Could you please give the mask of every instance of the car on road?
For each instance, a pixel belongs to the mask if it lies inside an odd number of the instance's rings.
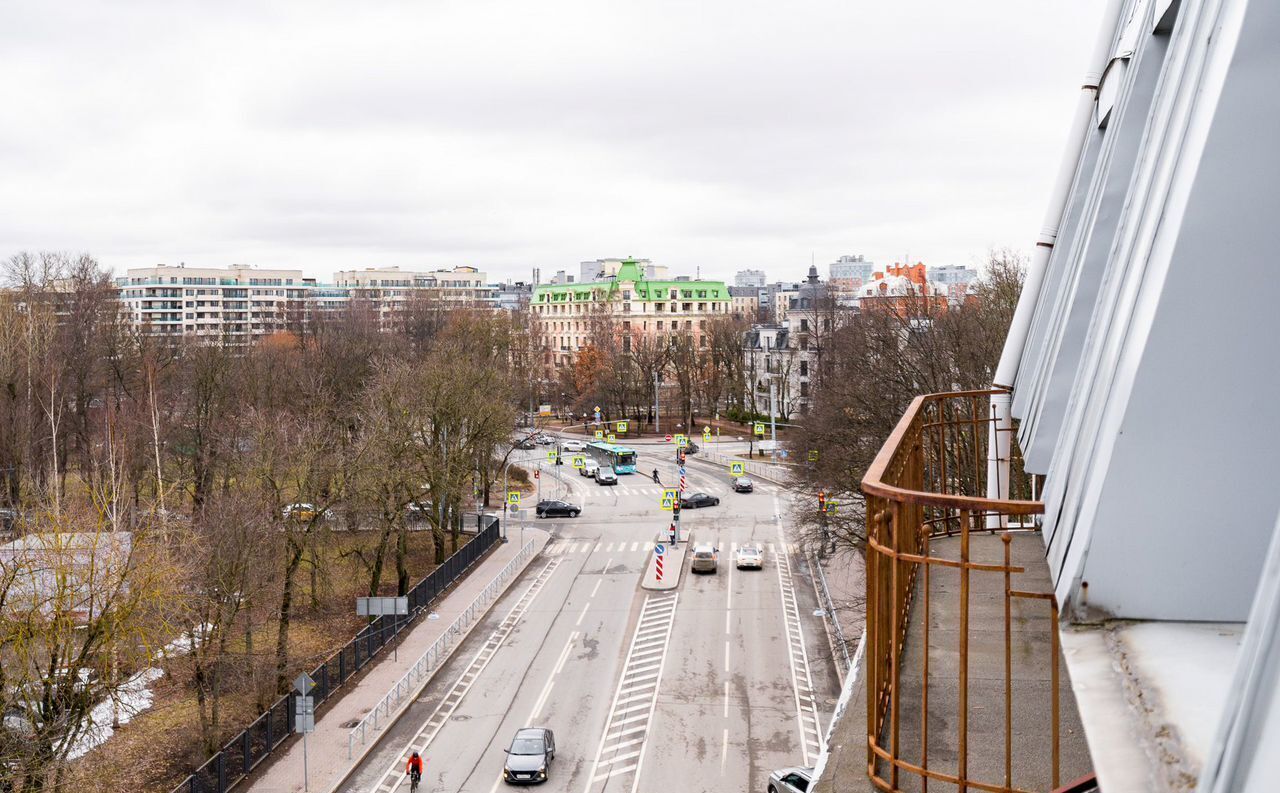
[[[567,452],[572,452],[577,453],[586,451],[587,447],[584,442],[573,440],[562,442],[561,447],[562,451]]]
[[[543,434],[535,437],[535,443],[539,445],[552,445],[556,442],[553,437]]]
[[[555,757],[555,740],[552,730],[539,727],[527,727],[517,730],[509,748],[503,750],[507,755],[503,770],[503,780],[509,784],[531,784],[547,781],[550,767]]]
[[[538,502],[535,508],[535,513],[538,518],[553,517],[567,517],[576,518],[580,513],[582,507],[560,500],[543,500]]]
[[[694,546],[691,557],[690,568],[691,572],[717,572],[718,562],[718,552],[714,546],[707,544],[699,544]]]
[[[328,520],[335,517],[330,509],[319,510],[315,505],[308,503],[293,503],[282,508],[282,516],[287,520],[310,521],[317,518]]]
[[[594,477],[595,480],[598,485],[618,485],[618,476],[612,468],[604,467],[599,467]]]
[[[686,454],[696,454],[699,450],[699,446],[692,441],[687,441],[686,445],[684,450]]]
[[[534,440],[530,438],[524,438],[514,442],[514,448],[521,450],[532,450],[536,448],[536,444]]]
[[[790,767],[774,771],[769,778],[768,793],[806,793],[812,781],[813,768],[799,767]]]
[[[681,498],[680,505],[682,509],[692,509],[719,505],[720,499],[703,492],[698,492]]]
[[[600,470],[600,466],[596,460],[589,458],[584,460],[583,468],[582,466],[579,470],[579,476],[594,477],[596,473]]]
[[[733,488],[735,492],[742,493],[751,493],[754,489],[754,484],[752,480],[746,477],[739,477],[733,481]]]
[[[748,568],[759,569],[763,569],[764,553],[762,547],[757,544],[746,544],[737,549],[735,555],[735,566],[739,569]]]

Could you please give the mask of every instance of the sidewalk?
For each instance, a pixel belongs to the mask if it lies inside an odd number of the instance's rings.
[[[472,603],[519,552],[518,539],[513,536],[509,542],[499,545],[450,592],[430,609],[439,619],[424,619],[406,631],[396,652],[388,651],[368,668],[354,685],[349,685],[316,719],[314,732],[307,736],[306,755],[309,791],[332,791],[360,758],[362,752],[372,748],[378,738],[371,734],[365,747],[357,745],[352,759],[348,760],[348,737],[351,727],[373,709],[422,655]],[[265,769],[254,774],[245,789],[261,793],[292,793],[303,790],[303,742],[296,739],[289,747],[276,753]],[[535,542],[535,552],[530,558],[530,564],[550,538],[546,531],[526,527],[523,539]],[[451,645],[457,647],[462,643],[460,638]],[[509,586],[519,575],[514,575],[508,581]]]

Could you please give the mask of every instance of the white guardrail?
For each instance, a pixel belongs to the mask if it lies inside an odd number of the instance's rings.
[[[745,473],[779,482],[786,482],[791,469],[787,465],[761,462],[750,460],[713,451],[707,451],[705,445],[693,456],[704,461],[724,465],[727,471],[730,463],[743,463]]]
[[[477,617],[489,603],[504,591],[507,580],[517,573],[534,554],[535,542],[531,540],[525,544],[521,550],[454,621],[436,641],[427,649],[372,710],[350,731],[348,738],[348,760],[352,759],[354,746],[358,737],[360,745],[365,745],[370,726],[375,732],[381,728],[380,720],[389,720],[406,697],[438,667],[453,643]]]

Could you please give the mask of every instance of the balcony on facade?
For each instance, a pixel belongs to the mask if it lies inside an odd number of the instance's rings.
[[[1058,610],[1039,532],[1044,505],[1033,497],[1033,482],[1025,475],[1011,430],[996,445],[1010,447],[1002,468],[987,468],[991,428],[986,391],[920,396],[910,406],[863,479],[867,529],[866,761],[870,782],[881,791],[965,790],[1047,791],[1091,772],[1090,761],[1057,638]],[[1001,476],[1001,498],[988,497],[988,476]]]

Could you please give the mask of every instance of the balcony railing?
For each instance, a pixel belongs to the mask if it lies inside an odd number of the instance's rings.
[[[868,776],[877,789],[891,791],[966,790],[999,791],[1043,790],[1059,786],[1061,706],[1056,602],[1042,561],[1043,545],[1036,535],[1044,504],[1031,498],[1031,482],[1024,472],[1012,429],[999,430],[1010,435],[1001,499],[987,498],[989,432],[994,421],[988,404],[993,391],[938,394],[916,398],[878,454],[861,484],[867,500],[867,694]],[[1031,562],[1015,566],[1010,553],[1016,539],[1019,556]]]

